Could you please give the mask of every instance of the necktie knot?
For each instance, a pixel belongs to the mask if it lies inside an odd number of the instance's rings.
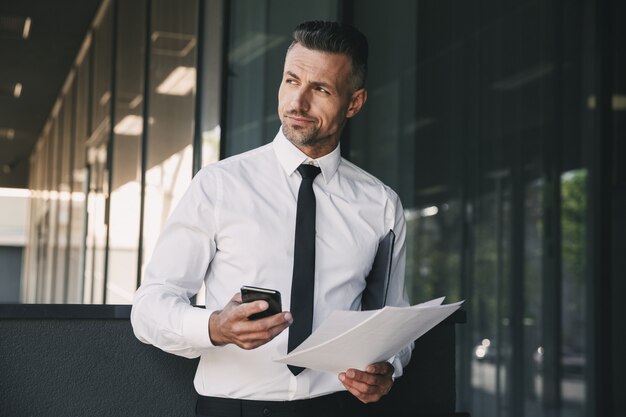
[[[313,180],[321,171],[321,169],[320,168],[313,165],[307,164],[301,164],[297,169],[298,171],[301,175],[303,179],[309,179]]]

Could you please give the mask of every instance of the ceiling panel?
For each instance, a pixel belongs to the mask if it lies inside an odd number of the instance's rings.
[[[15,187],[26,188],[28,179],[28,162],[31,152],[75,59],[101,1],[97,0],[1,0],[0,5],[0,129],[14,129],[13,139],[0,138],[0,187]],[[15,30],[16,22],[25,22],[26,18],[30,18],[30,31],[26,40],[19,34],[20,30]],[[18,99],[10,94],[17,82],[23,85]]]

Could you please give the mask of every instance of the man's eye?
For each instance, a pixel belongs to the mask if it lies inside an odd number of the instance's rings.
[[[330,93],[329,91],[322,87],[318,87],[317,90],[325,94],[329,95]]]
[[[296,84],[296,81],[293,79],[287,79],[285,82],[288,84]]]

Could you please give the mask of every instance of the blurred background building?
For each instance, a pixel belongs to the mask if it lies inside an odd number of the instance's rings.
[[[465,298],[469,322],[457,331],[458,408],[479,416],[565,416],[626,416],[623,394],[626,346],[623,329],[626,257],[626,2],[619,0],[391,0],[387,1],[347,0],[5,0],[0,7],[0,303],[130,304],[161,228],[194,175],[202,166],[272,141],[278,129],[277,92],[291,31],[301,21],[314,19],[339,20],[354,24],[370,37],[369,99],[364,111],[347,125],[341,153],[397,190],[403,201],[408,227],[407,282],[412,304],[445,294],[449,302]]]

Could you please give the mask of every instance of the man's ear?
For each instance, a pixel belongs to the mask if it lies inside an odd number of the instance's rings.
[[[356,115],[361,109],[365,103],[367,99],[367,91],[365,88],[361,88],[352,93],[350,101],[346,114],[346,118],[350,118]]]

